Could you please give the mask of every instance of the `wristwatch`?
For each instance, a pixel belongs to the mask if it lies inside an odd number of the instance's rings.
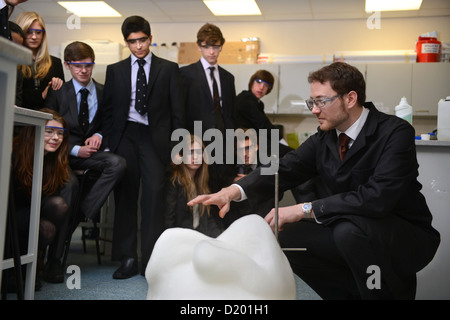
[[[302,205],[302,209],[305,214],[305,218],[312,218],[311,216],[312,208],[312,204],[311,202],[307,202]]]

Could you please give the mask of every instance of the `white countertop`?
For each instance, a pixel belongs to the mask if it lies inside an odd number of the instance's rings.
[[[450,147],[450,141],[432,140],[415,140],[416,144],[416,146],[431,146],[446,147]]]

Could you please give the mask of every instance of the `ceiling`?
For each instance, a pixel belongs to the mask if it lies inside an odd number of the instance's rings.
[[[365,0],[256,0],[262,12],[262,16],[220,17],[215,17],[201,0],[104,0],[123,15],[118,18],[81,18],[84,23],[121,23],[125,17],[133,15],[141,15],[152,23],[221,22],[281,21],[298,20],[323,20],[346,19],[367,19],[371,14],[364,11]],[[39,13],[47,24],[60,23],[66,23],[71,14],[58,4],[56,0],[29,0],[18,5],[12,15],[12,20],[20,11],[34,11]],[[381,12],[381,18],[418,17],[450,16],[450,0],[423,0],[421,10],[415,11]]]

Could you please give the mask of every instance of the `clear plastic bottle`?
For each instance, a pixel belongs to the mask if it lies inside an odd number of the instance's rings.
[[[402,97],[400,103],[395,108],[395,115],[407,121],[412,125],[412,121],[413,109],[408,103],[406,97]]]
[[[445,98],[447,99],[440,99],[439,103],[438,104],[438,117],[437,136],[438,140],[446,141],[450,141],[450,96],[449,96]]]

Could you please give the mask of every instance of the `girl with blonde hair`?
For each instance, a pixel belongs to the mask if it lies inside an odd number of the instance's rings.
[[[23,76],[22,95],[22,107],[32,109],[37,109],[42,108],[48,91],[50,87],[54,90],[59,90],[64,82],[65,79],[61,60],[49,54],[45,24],[43,19],[37,12],[22,12],[17,16],[15,21],[22,29],[25,35],[23,45],[31,50],[33,60],[31,65],[22,65],[18,67]]]
[[[205,147],[201,139],[194,135],[189,135],[183,140],[187,143],[180,155],[183,159],[180,164],[176,165],[172,163],[172,172],[166,191],[165,224],[167,228],[178,227],[193,229],[212,237],[218,236],[222,230],[217,220],[218,216],[216,212],[211,212],[212,207],[201,205],[190,207],[186,203],[200,194],[206,194],[210,192],[209,183],[209,173],[207,155],[204,151]]]

